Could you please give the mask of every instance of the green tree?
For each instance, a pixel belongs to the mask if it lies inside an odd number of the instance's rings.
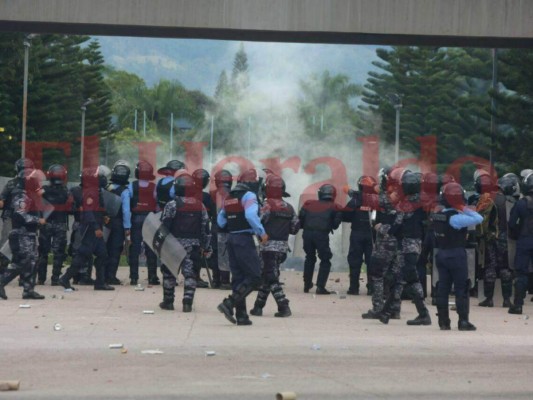
[[[354,135],[360,116],[354,104],[354,100],[361,94],[361,87],[350,82],[349,78],[345,75],[340,74],[332,76],[328,70],[319,75],[314,74],[306,81],[300,81],[301,96],[297,105],[299,116],[303,123],[307,135],[314,137],[320,137],[326,134],[330,137],[339,139]]]

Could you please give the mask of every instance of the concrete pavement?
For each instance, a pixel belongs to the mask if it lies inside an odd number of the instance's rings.
[[[253,327],[232,326],[215,308],[228,292],[214,289],[198,289],[191,314],[181,313],[182,281],[177,289],[176,312],[161,311],[158,306],[163,294],[160,285],[136,292],[132,286],[119,286],[115,292],[95,292],[89,287],[78,286],[78,292],[66,293],[58,287],[40,286],[36,289],[47,297],[44,301],[21,300],[21,289],[12,284],[6,288],[9,300],[0,302],[0,380],[21,380],[21,389],[16,392],[4,392],[0,397],[12,399],[142,399],[273,399],[278,391],[295,391],[300,399],[488,399],[533,398],[530,370],[533,365],[533,321],[526,319],[533,309],[528,295],[523,316],[510,315],[501,306],[485,310],[472,301],[471,320],[478,328],[478,332],[458,332],[456,314],[452,312],[452,331],[441,332],[436,324],[435,307],[430,307],[434,324],[428,327],[409,327],[404,322],[415,316],[415,306],[409,302],[402,303],[402,320],[391,320],[387,326],[373,320],[362,320],[360,316],[371,304],[368,296],[318,296],[303,293],[301,272],[281,272],[294,316],[284,319],[274,318],[275,304],[271,297],[262,317],[252,317]],[[332,273],[328,288],[344,293],[348,284],[347,273]],[[109,348],[109,344],[122,343],[126,351]],[[143,350],[161,350],[163,354],[142,354]],[[127,268],[120,268],[120,276],[126,281]],[[248,308],[252,307],[255,291],[248,301]],[[206,356],[206,351],[215,351],[215,356]],[[18,308],[22,304],[30,304],[32,308]],[[153,310],[155,314],[143,314],[144,310]],[[61,330],[54,330],[54,324],[61,324]]]

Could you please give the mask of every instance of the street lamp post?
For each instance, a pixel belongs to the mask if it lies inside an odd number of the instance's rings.
[[[84,153],[84,149],[85,127],[85,113],[88,105],[89,105],[95,101],[89,97],[83,104],[81,107],[82,114],[81,125],[81,140],[80,161],[80,172],[83,171]]]
[[[22,122],[22,127],[21,150],[21,157],[23,158],[25,157],[26,135],[27,108],[27,100],[28,82],[29,48],[31,47],[30,38],[31,37],[27,37],[23,42],[24,48],[24,65],[23,88],[23,99]]]
[[[396,111],[395,137],[395,164],[397,164],[399,160],[399,147],[400,125],[400,111],[402,107],[402,100],[401,95],[395,93],[391,93],[387,95],[389,101],[393,106]]]

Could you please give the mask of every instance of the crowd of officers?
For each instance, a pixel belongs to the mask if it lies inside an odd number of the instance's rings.
[[[20,159],[15,163],[16,176],[6,184],[0,196],[3,224],[1,245],[6,242],[12,256],[3,258],[0,267],[0,298],[7,299],[5,286],[19,275],[24,299],[43,299],[34,286],[46,283],[49,252],[53,255],[51,285],[75,290],[72,284],[91,285],[97,290],[110,290],[122,282],[116,277],[120,259],[126,244],[131,285],[139,285],[139,255],[145,256],[149,285],[159,285],[158,260],[151,238],[143,238],[143,224],[149,213],[160,211],[160,223],[183,247],[186,255],[179,266],[184,278],[182,312],[191,312],[196,288],[209,286],[200,277],[200,269],[207,266],[213,273],[212,287],[230,289],[232,293],[218,305],[218,309],[231,323],[250,326],[246,297],[256,288],[258,294],[249,314],[260,317],[270,293],[278,306],[276,317],[290,317],[289,303],[279,279],[281,266],[289,251],[289,235],[296,235],[301,228],[305,257],[302,289],[306,294],[315,286],[317,295],[331,294],[326,286],[331,268],[330,234],[344,222],[351,224],[350,245],[348,259],[350,283],[347,294],[359,295],[363,260],[367,267],[367,293],[372,298],[372,308],[361,316],[365,319],[376,319],[385,324],[400,317],[402,299],[411,299],[419,315],[407,325],[431,325],[432,321],[424,299],[427,295],[427,265],[435,264],[438,282],[431,290],[440,329],[451,330],[448,306],[449,294],[455,294],[459,330],[476,330],[469,320],[469,298],[476,293],[478,280],[483,279],[484,300],[478,306],[493,307],[496,278],[501,278],[503,305],[513,314],[521,314],[528,286],[529,265],[533,255],[533,170],[523,170],[521,178],[509,172],[496,181],[493,174],[479,168],[474,175],[475,193],[467,198],[464,190],[450,175],[422,174],[398,167],[381,169],[377,180],[371,176],[359,177],[357,190],[345,189],[350,199],[345,206],[338,205],[336,188],[328,183],[319,187],[318,198],[305,201],[297,212],[284,198],[289,197],[283,179],[269,171],[247,170],[235,179],[228,170],[220,170],[215,175],[214,191],[207,192],[211,175],[202,168],[189,173],[182,162],[173,159],[156,172],[164,177],[155,182],[154,167],[144,160],[136,164],[134,181],[130,182],[130,166],[121,160],[110,169],[104,166],[83,169],[78,187],[66,188],[67,170],[60,164],[50,166],[45,176],[29,159]],[[164,290],[160,309],[173,310],[177,278],[167,265],[160,264]],[[468,247],[476,249],[475,281],[470,280],[466,251]],[[68,241],[72,264],[63,272]],[[74,216],[71,238],[67,240],[69,214]],[[517,243],[514,263],[510,254],[510,243]],[[320,261],[316,281],[314,275],[317,255]],[[514,276],[514,301],[511,303]]]

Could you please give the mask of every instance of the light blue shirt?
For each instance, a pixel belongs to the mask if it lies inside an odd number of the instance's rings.
[[[232,233],[254,233],[259,236],[263,236],[266,232],[260,220],[258,212],[259,212],[259,206],[257,200],[257,196],[252,192],[246,192],[242,198],[241,203],[245,211],[245,217],[247,221],[250,225],[252,229],[240,230]],[[220,227],[223,228],[227,225],[227,218],[224,206],[220,211],[217,217],[217,222]]]
[[[451,216],[449,221],[450,225],[455,229],[459,230],[470,226],[474,226],[479,224],[483,221],[483,217],[478,213],[472,210],[465,207],[462,212],[458,210],[458,214]],[[456,209],[450,208],[442,210],[445,211],[454,210]]]
[[[123,224],[123,229],[131,229],[131,219],[130,200],[132,196],[129,184],[122,192],[120,197],[121,197],[122,206]],[[113,183],[110,186],[110,191],[115,189],[119,187],[120,185]]]

